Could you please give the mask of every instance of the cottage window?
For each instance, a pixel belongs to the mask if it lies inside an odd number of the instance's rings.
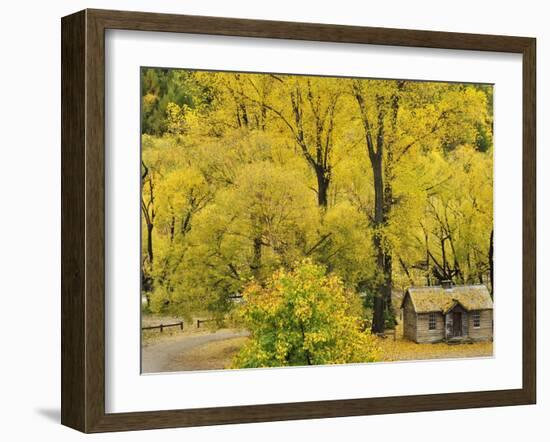
[[[429,316],[429,330],[435,330],[436,328],[436,314],[434,313],[430,313]]]
[[[472,315],[473,319],[473,327],[475,328],[479,328],[480,326],[481,320],[479,311],[475,311]]]

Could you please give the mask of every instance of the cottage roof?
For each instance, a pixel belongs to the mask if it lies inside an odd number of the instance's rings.
[[[407,290],[402,302],[401,307],[403,307],[405,300],[410,297],[414,310],[418,313],[439,312],[446,313],[453,308],[456,304],[460,304],[466,311],[493,309],[493,303],[487,287],[483,285],[462,285],[445,288],[441,286],[412,287]]]

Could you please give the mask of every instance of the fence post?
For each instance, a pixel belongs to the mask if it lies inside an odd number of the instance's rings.
[[[180,321],[180,329],[183,330],[183,321]]]
[[[163,330],[163,324],[160,324],[160,331],[162,334]]]

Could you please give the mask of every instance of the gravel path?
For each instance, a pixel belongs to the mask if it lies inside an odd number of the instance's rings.
[[[180,366],[175,370],[171,364],[179,356],[184,352],[211,342],[232,339],[234,338],[248,336],[248,331],[223,330],[219,330],[212,333],[196,335],[184,335],[172,337],[169,340],[152,343],[142,348],[142,373],[155,373],[172,371],[185,371],[185,367]]]

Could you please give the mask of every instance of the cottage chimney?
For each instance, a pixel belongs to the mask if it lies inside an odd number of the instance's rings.
[[[441,284],[444,289],[451,289],[453,285],[452,280],[443,280],[442,279]]]

